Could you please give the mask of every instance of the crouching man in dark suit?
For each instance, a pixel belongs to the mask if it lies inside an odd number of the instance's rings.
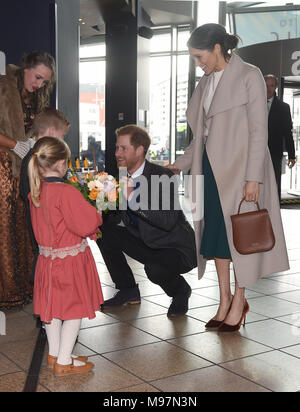
[[[264,76],[267,88],[267,100],[269,116],[268,119],[268,145],[270,152],[275,173],[278,190],[279,200],[281,199],[281,176],[283,152],[288,151],[288,165],[290,169],[296,164],[295,153],[295,149],[292,130],[293,128],[290,110],[290,106],[277,98],[276,91],[278,84],[278,79],[273,75],[271,74]]]
[[[188,300],[191,294],[191,288],[181,274],[185,273],[197,266],[194,231],[186,219],[179,205],[175,177],[171,171],[155,164],[148,162],[145,157],[151,142],[146,131],[134,125],[129,125],[116,130],[117,141],[115,154],[118,168],[123,171],[127,169],[127,173],[123,179],[124,191],[124,198],[122,204],[117,212],[110,212],[101,227],[102,237],[97,242],[111,277],[118,291],[113,298],[106,300],[102,306],[102,310],[111,306],[140,303],[141,299],[138,286],[135,281],[133,273],[125,258],[124,253],[143,264],[148,278],[154,283],[159,285],[168,296],[172,297],[172,302],[168,311],[168,316],[184,315],[188,310]]]

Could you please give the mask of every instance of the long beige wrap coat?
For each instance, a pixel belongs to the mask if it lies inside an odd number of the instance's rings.
[[[258,68],[245,62],[234,53],[225,69],[214,95],[207,117],[207,121],[209,133],[206,145],[207,154],[214,174],[217,185],[225,222],[228,240],[233,263],[239,286],[244,287],[252,285],[262,276],[287,270],[289,266],[281,218],[274,172],[267,144],[268,137],[267,133],[267,101],[265,84],[262,74]],[[239,204],[243,195],[243,189],[246,181],[254,181],[259,182],[259,207],[268,209],[270,216],[276,241],[275,247],[271,251],[247,255],[242,255],[237,252],[233,244],[232,228],[230,216],[237,213]],[[192,96],[187,112],[187,119],[194,135],[194,139],[181,157],[176,160],[175,167],[194,176],[202,175],[202,159],[204,144],[203,134],[204,130],[204,115],[203,102],[210,76],[203,76]],[[205,221],[194,221],[196,241],[199,279],[204,275],[206,260],[200,253],[201,238]],[[254,203],[244,201],[241,212],[256,210]]]

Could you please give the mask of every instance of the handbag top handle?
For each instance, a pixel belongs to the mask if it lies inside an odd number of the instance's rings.
[[[239,206],[238,210],[238,214],[240,214],[240,211],[242,203],[246,200],[243,198],[240,203]],[[258,210],[260,210],[260,208],[258,202],[255,202],[256,205]]]

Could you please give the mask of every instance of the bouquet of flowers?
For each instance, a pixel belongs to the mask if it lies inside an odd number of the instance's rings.
[[[94,206],[101,212],[107,213],[110,210],[116,210],[119,204],[121,193],[118,183],[114,177],[105,172],[83,173],[77,173],[73,170],[71,170],[71,175],[67,182],[79,190],[87,201]]]

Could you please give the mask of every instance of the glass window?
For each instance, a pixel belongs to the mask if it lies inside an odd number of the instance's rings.
[[[235,15],[236,29],[237,34],[241,37],[243,47],[253,44],[280,40],[296,38],[300,36],[300,11],[296,10],[291,10],[289,11],[279,11],[257,12],[241,13]]]
[[[162,57],[152,57],[150,61],[150,115],[149,130],[152,142],[149,152],[151,161],[154,161],[159,163],[164,162],[169,163],[170,122],[170,91],[171,69],[171,56],[164,56]]]
[[[291,113],[293,124],[293,134],[297,161],[295,166],[291,170],[286,165],[288,156],[286,152],[283,161],[283,166],[282,170],[281,187],[283,192],[286,192],[299,195],[300,191],[300,166],[299,162],[300,156],[300,92],[298,88],[293,89],[291,88],[285,88],[283,97],[285,102],[290,105]]]
[[[105,43],[100,43],[102,44],[85,45],[80,47],[80,58],[90,58],[101,57],[105,57],[106,53],[106,47]]]
[[[186,51],[188,50],[187,43],[189,39],[190,35],[190,32],[188,31],[184,31],[180,30],[178,33],[178,45],[177,47],[178,51]]]
[[[150,51],[151,53],[162,52],[171,52],[171,33],[165,33],[163,34],[155,34],[152,38],[150,42]]]
[[[105,61],[96,61],[92,62],[81,62],[80,65],[80,152],[81,162],[86,157],[90,167],[98,166],[98,170],[104,170],[105,150],[105,72],[106,66]]]
[[[176,158],[183,154],[185,150],[188,145],[187,134],[187,128],[186,113],[188,102],[188,91],[189,69],[189,55],[182,55],[177,57],[177,94],[176,117],[176,121],[175,154]]]
[[[187,133],[186,112],[188,101],[189,59],[188,49],[186,44],[190,35],[189,29],[181,27],[171,27],[168,33],[157,32],[151,40],[150,79],[150,100],[149,123],[149,131],[152,138],[152,144],[150,148],[150,156],[152,161],[164,164],[175,160],[178,156],[182,154],[187,146]],[[174,41],[172,45],[172,37]]]

